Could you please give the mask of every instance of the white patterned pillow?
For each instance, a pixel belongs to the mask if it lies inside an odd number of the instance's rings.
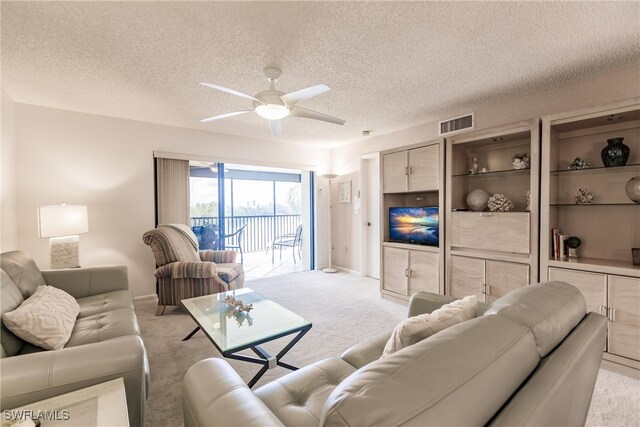
[[[453,325],[476,317],[477,304],[477,300],[476,296],[467,296],[462,299],[453,301],[430,313],[420,315],[408,318],[396,326],[391,336],[385,346],[382,356],[383,358],[401,349],[416,343],[432,335]]]
[[[22,302],[15,310],[2,314],[2,320],[6,328],[25,341],[48,350],[62,349],[69,339],[79,312],[79,305],[73,297],[64,291],[51,286],[40,285],[30,297]]]

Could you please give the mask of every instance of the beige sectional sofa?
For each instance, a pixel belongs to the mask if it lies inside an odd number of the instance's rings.
[[[466,426],[484,425],[501,426],[526,425],[531,426],[584,425],[588,411],[604,347],[607,326],[606,317],[586,312],[584,297],[575,287],[561,282],[531,285],[512,292],[488,306],[480,305],[478,317],[450,327],[384,358],[380,358],[390,331],[356,345],[338,357],[322,360],[251,391],[225,360],[213,358],[198,362],[189,369],[182,382],[185,426],[435,426],[449,425]],[[411,298],[409,315],[430,312],[453,299],[444,296],[422,293]]]
[[[143,426],[145,404],[148,391],[149,378],[148,361],[134,310],[133,298],[129,290],[126,267],[83,268],[45,271],[40,271],[32,259],[23,252],[14,251],[1,254],[0,259],[2,279],[1,284],[1,314],[12,311],[34,292],[37,286],[46,284],[64,290],[76,299],[81,308],[71,336],[64,349],[47,351],[23,341],[2,326],[0,372],[1,410],[13,408],[120,377],[124,378],[130,426]]]

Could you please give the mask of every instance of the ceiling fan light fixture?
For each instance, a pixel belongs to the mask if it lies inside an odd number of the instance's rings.
[[[275,104],[262,104],[255,107],[255,112],[260,116],[268,120],[279,120],[289,115],[289,109],[283,105]]]

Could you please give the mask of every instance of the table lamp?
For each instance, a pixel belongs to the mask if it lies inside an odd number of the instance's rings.
[[[67,205],[63,203],[62,205],[54,205],[42,206],[38,208],[38,212],[39,238],[49,238],[51,264],[51,268],[55,269],[66,268],[74,268],[79,267],[79,234],[88,232],[88,219],[87,206],[83,205]]]

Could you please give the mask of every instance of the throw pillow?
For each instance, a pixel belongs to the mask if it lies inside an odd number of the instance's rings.
[[[32,296],[22,302],[15,310],[2,314],[2,320],[6,328],[17,336],[30,343],[48,350],[62,349],[69,339],[75,324],[76,319],[79,313],[79,306],[77,302],[71,295],[55,287],[40,284],[36,289]]]
[[[466,296],[461,300],[457,300],[445,305],[431,313],[424,314],[408,318],[396,326],[385,346],[383,353],[381,357],[385,357],[401,349],[416,343],[432,335],[453,325],[476,317],[477,304],[477,300],[476,296]]]

